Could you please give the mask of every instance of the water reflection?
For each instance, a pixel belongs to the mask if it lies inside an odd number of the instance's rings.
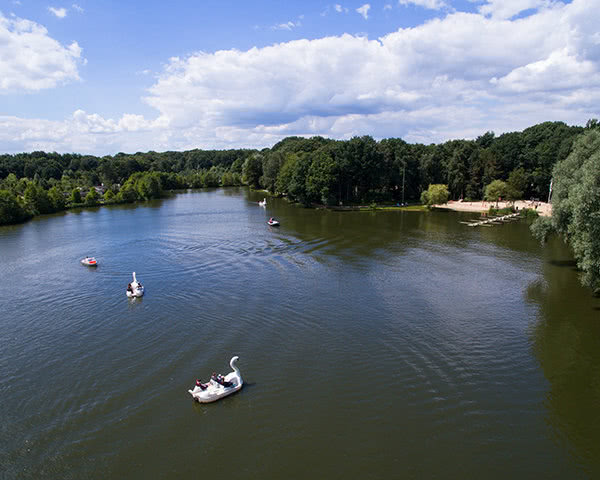
[[[539,317],[532,331],[533,350],[549,383],[549,389],[545,401],[548,423],[555,440],[573,455],[575,462],[593,478],[600,478],[600,419],[598,412],[600,401],[600,316],[591,312],[600,310],[600,299],[593,299],[590,290],[579,286],[574,262],[565,251],[564,244],[558,239],[552,239],[544,250],[545,259],[543,280],[536,281],[527,289],[527,299],[539,307]]]

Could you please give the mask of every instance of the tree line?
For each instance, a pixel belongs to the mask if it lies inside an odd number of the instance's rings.
[[[590,120],[585,127],[569,126],[562,122],[545,122],[526,129],[497,136],[490,131],[473,140],[454,140],[439,144],[410,144],[397,137],[375,141],[370,135],[343,141],[316,137],[289,137],[266,149],[206,150],[151,152],[98,157],[89,155],[39,152],[0,155],[0,224],[20,222],[35,215],[57,211],[75,206],[143,200],[160,196],[167,190],[189,188],[246,185],[289,197],[293,201],[308,205],[317,204],[329,206],[365,204],[376,202],[418,202],[432,184],[446,185],[450,199],[476,200],[496,195],[509,199],[547,197],[554,165],[568,157],[576,137],[588,129],[597,127],[597,120]]]

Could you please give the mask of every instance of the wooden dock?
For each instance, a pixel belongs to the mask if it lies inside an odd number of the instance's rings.
[[[459,223],[465,224],[470,227],[487,226],[485,227],[506,223],[518,219],[521,213],[512,213],[510,214],[492,217],[482,217],[478,220],[474,221],[463,221]]]

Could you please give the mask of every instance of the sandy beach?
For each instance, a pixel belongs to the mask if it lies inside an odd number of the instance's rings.
[[[481,201],[477,202],[459,201],[449,201],[448,203],[434,206],[437,208],[444,208],[452,210],[471,212],[487,212],[491,206],[498,208],[504,208],[512,206],[513,202],[485,202]],[[520,200],[514,202],[514,205],[519,210],[526,208],[531,209],[535,209],[543,216],[551,216],[552,206],[550,203],[542,202],[536,202]]]

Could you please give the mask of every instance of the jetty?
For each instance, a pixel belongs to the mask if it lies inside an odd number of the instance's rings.
[[[504,215],[489,217],[482,217],[478,220],[472,221],[463,221],[459,223],[465,224],[470,227],[487,226],[485,227],[506,223],[518,219],[521,213],[512,213]]]

